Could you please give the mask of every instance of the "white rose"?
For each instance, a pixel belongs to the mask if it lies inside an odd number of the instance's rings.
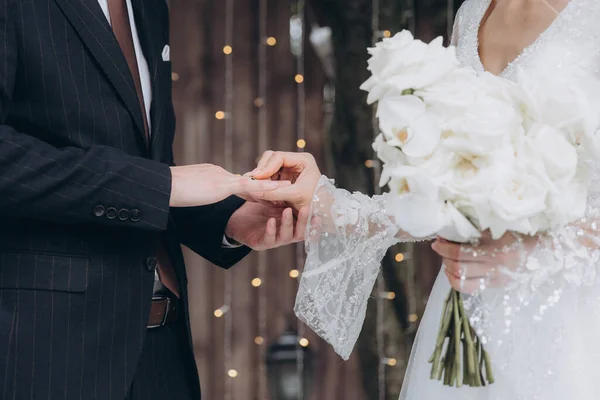
[[[473,69],[465,68],[457,68],[448,74],[445,78],[438,81],[434,84],[421,89],[416,90],[413,94],[423,99],[429,109],[433,112],[437,113],[443,120],[447,120],[463,114],[472,107],[476,100],[478,92],[472,89],[476,83],[478,78],[477,74]]]
[[[509,179],[496,183],[490,193],[491,216],[485,223],[491,231],[493,238],[499,238],[508,230],[514,231],[525,234],[532,234],[532,228],[529,218],[541,213],[546,210],[547,189],[538,178],[523,171],[513,171]]]
[[[371,104],[377,101],[391,89],[400,93],[406,90],[414,90],[434,83],[459,66],[454,48],[444,48],[442,38],[437,38],[429,44],[414,39],[409,31],[405,30],[390,38],[385,38],[367,51],[372,55],[368,62],[368,68],[372,75],[368,80],[361,85],[361,89],[369,92],[367,102]]]
[[[511,103],[486,95],[482,94],[476,98],[472,106],[461,115],[457,115],[442,124],[443,130],[453,132],[443,142],[444,146],[457,153],[467,156],[484,156],[495,150],[510,143],[512,137],[523,133],[523,120],[520,114]]]
[[[553,182],[567,182],[572,180],[577,171],[579,157],[576,148],[563,136],[561,132],[549,125],[535,124],[523,139],[523,146],[517,150],[523,152],[518,155],[518,162],[522,164],[525,169],[534,170],[542,166],[547,179]]]
[[[432,113],[428,113],[425,105],[422,100],[415,96],[407,95],[388,94],[379,101],[377,109],[377,116],[379,120],[379,126],[389,145],[399,147],[407,156],[416,157],[423,157],[431,154],[439,142],[441,131],[439,121],[436,115]]]
[[[521,92],[516,84],[488,73],[480,74],[470,68],[457,68],[451,72],[443,79],[428,87],[418,90],[414,94],[422,98],[429,108],[442,116],[443,121],[459,118],[468,113],[474,113],[474,108],[479,107],[482,99],[489,97],[496,101],[510,106],[518,112],[520,111],[518,106]]]
[[[442,185],[444,192],[448,193],[446,198],[453,200],[461,200],[468,204],[474,205],[486,200],[489,196],[490,192],[497,183],[507,178],[514,163],[514,156],[511,147],[504,147],[495,150],[484,157],[457,157],[454,166],[448,170]]]

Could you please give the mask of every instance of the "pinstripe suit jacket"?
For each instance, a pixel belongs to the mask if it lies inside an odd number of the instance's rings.
[[[133,0],[137,27],[150,70],[154,100],[151,108],[152,140],[148,147],[145,141],[142,114],[127,63],[97,0],[0,0],[0,399],[123,399],[133,377],[145,334],[155,275],[145,260],[155,252],[154,241],[159,233],[166,243],[181,284],[186,324],[187,320],[187,281],[180,246],[182,242],[214,263],[228,268],[245,255],[248,249],[221,249],[222,236],[229,217],[243,202],[235,197],[211,206],[169,210],[170,170],[175,123],[171,99],[171,67],[160,55],[168,40],[168,12],[165,0]],[[197,377],[190,339],[185,355],[192,373]]]

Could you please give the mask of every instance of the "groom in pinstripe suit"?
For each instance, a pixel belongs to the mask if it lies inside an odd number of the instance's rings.
[[[208,190],[197,182],[225,181],[243,187],[268,183],[238,181],[221,169],[203,166],[173,167],[172,145],[175,123],[171,97],[168,12],[165,0],[0,0],[0,399],[90,400],[95,399],[200,399],[200,391],[189,326],[185,267],[180,247],[181,242],[220,267],[230,268],[253,248],[269,248],[299,240],[306,217],[298,216],[295,233],[291,210],[280,210]],[[280,226],[272,224],[274,215],[279,215]]]

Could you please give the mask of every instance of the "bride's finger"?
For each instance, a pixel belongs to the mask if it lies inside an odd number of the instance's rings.
[[[271,150],[266,150],[262,155],[259,160],[257,164],[257,167],[251,172],[249,173],[252,174],[258,172],[266,164],[268,160],[275,152]]]
[[[268,161],[275,153],[275,151],[270,150],[266,150],[263,155],[259,161],[257,165],[257,169],[261,169],[266,165]]]
[[[453,260],[459,260],[461,253],[461,245],[454,243],[440,240],[436,240],[431,246],[433,250],[441,256],[441,257]]]
[[[298,188],[293,185],[287,185],[287,186],[276,189],[264,195],[264,199],[270,201],[282,201],[287,202],[294,199],[298,196]],[[280,181],[272,181],[275,182],[282,182]]]
[[[277,238],[277,221],[273,218],[272,218],[267,221],[264,238],[263,239],[263,244],[265,248],[272,248]]]
[[[314,159],[311,154],[305,153],[275,152],[267,161],[256,174],[255,176],[260,179],[266,179],[276,174],[279,170],[283,168],[292,170],[293,172],[300,173],[304,170],[306,166],[314,164]]]
[[[293,213],[291,208],[286,208],[283,212],[281,216],[281,222],[280,229],[277,240],[281,243],[286,243],[284,244],[291,243],[294,236],[294,224]]]
[[[310,215],[310,211],[309,207],[304,207],[299,211],[296,223],[296,227],[294,237],[295,241],[300,241],[304,240],[306,229]]]
[[[496,273],[496,267],[485,264],[474,262],[459,262],[454,260],[444,259],[444,266],[446,271],[458,279],[485,279],[489,278]]]
[[[441,240],[436,240],[432,245],[432,249],[444,258],[465,262],[484,262],[493,263],[497,262],[496,255],[493,250],[494,246],[488,246],[470,247],[455,243]]]
[[[451,274],[445,269],[445,273],[450,284],[452,288],[459,292],[467,294],[472,294],[478,292],[480,289],[480,285],[479,280],[473,279],[464,279],[458,278]]]
[[[252,173],[253,176],[258,179],[269,179],[276,174],[284,165],[285,161],[284,156],[277,152],[266,152],[262,159],[260,160],[258,165],[256,169]]]
[[[291,186],[291,182],[287,181],[256,180],[253,180],[247,177],[238,177],[231,182],[232,190],[232,194],[252,194],[259,197],[264,198],[266,193]]]

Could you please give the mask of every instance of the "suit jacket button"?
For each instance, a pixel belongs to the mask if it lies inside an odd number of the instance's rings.
[[[118,212],[118,219],[121,221],[127,221],[129,218],[129,210],[125,209],[120,209]]]
[[[106,211],[106,218],[110,219],[111,220],[116,218],[117,216],[117,209],[113,207],[109,207]]]
[[[141,214],[140,210],[136,209],[132,209],[129,215],[129,217],[132,222],[136,222],[140,221],[141,218]]]
[[[93,210],[93,214],[97,217],[101,217],[103,216],[105,212],[105,208],[101,205],[96,205]]]
[[[158,261],[157,257],[153,256],[151,256],[146,258],[145,263],[146,267],[149,272],[154,272],[156,269],[158,265]]]

